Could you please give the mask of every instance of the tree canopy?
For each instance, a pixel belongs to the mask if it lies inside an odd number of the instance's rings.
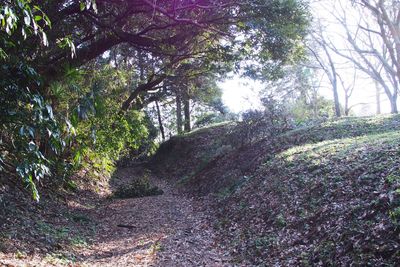
[[[25,184],[30,185],[35,199],[39,199],[36,183],[58,173],[70,173],[83,164],[82,159],[97,162],[94,166],[107,166],[119,158],[126,147],[138,149],[148,133],[148,118],[142,109],[152,102],[164,99],[185,89],[187,100],[205,101],[218,106],[218,100],[206,99],[216,81],[231,71],[258,77],[277,77],[281,67],[299,59],[302,54],[301,40],[306,34],[308,20],[306,3],[299,0],[261,0],[253,1],[217,0],[181,0],[177,1],[123,0],[44,0],[5,0],[0,6],[1,105],[1,143],[1,168],[13,176],[21,176]],[[106,142],[112,135],[114,142]],[[184,109],[190,111],[188,104]]]

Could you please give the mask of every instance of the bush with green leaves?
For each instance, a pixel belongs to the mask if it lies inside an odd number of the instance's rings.
[[[312,105],[302,100],[301,99],[287,105],[291,116],[296,124],[297,125],[304,125],[313,121],[318,121],[335,117],[334,110],[334,102],[321,96],[317,96],[314,103]]]
[[[68,83],[56,83],[52,85],[52,90],[57,96],[56,100],[60,109],[69,117],[71,124],[76,134],[74,138],[74,142],[69,149],[75,168],[83,167],[91,172],[94,176],[102,175],[109,175],[113,172],[116,161],[133,150],[139,149],[144,142],[146,142],[149,134],[147,124],[147,119],[143,111],[129,110],[126,112],[121,112],[121,98],[129,84],[128,73],[106,66],[88,73],[71,70],[66,72],[66,79]]]
[[[261,99],[265,110],[251,110],[247,111],[242,114],[242,119],[230,134],[230,139],[232,143],[238,146],[241,146],[255,142],[261,139],[270,137],[281,133],[291,129],[293,127],[291,119],[284,105],[279,103],[273,99],[269,98]]]
[[[114,194],[114,197],[119,198],[134,198],[160,195],[164,193],[161,189],[156,186],[152,186],[148,177],[146,176],[139,179],[134,180],[134,181],[127,185],[121,186],[123,187],[118,188]]]
[[[12,50],[18,47],[18,43],[34,36],[39,37],[40,43],[46,46],[48,45],[47,35],[46,34],[45,29],[51,27],[51,23],[48,17],[41,9],[38,5],[34,5],[31,0],[16,0],[12,1],[6,1],[0,5],[0,61],[9,58],[10,49],[14,56],[16,52]],[[20,32],[20,35],[14,34],[16,31]]]
[[[0,82],[1,91],[0,92],[0,113],[4,115],[0,117],[1,132],[0,136],[1,158],[1,162],[0,169],[13,176],[17,175],[22,178],[24,183],[31,188],[34,200],[39,200],[39,196],[36,184],[38,182],[51,174],[50,168],[53,162],[53,158],[61,153],[65,144],[61,131],[60,124],[54,116],[52,107],[35,88],[41,85],[41,80],[37,73],[30,67],[27,64],[21,63],[15,66],[5,64],[1,66],[1,71],[3,76]]]
[[[40,45],[48,45],[43,25],[51,25],[48,19],[38,6],[32,6],[30,1],[22,1],[0,6],[0,20],[1,24],[0,39],[1,49],[0,84],[0,127],[0,174],[4,180],[22,178],[23,185],[30,189],[33,199],[39,202],[39,192],[38,185],[43,186],[51,184],[59,185],[67,181],[73,171],[86,167],[94,173],[112,173],[114,166],[114,162],[127,151],[137,149],[148,135],[144,113],[136,111],[120,112],[120,104],[131,81],[127,79],[127,72],[104,68],[88,73],[83,70],[64,68],[64,77],[55,81],[45,81],[23,55],[23,51],[17,52],[13,50],[30,35],[41,35]],[[15,32],[21,28],[26,36],[20,36]],[[58,46],[66,46],[65,40],[60,40]]]
[[[74,130],[67,118],[54,110],[55,105],[48,93],[46,83],[33,66],[32,59],[26,56],[26,52],[30,49],[49,46],[46,31],[51,28],[51,21],[38,5],[30,0],[15,0],[0,3],[0,98],[0,178],[9,179],[22,178],[23,185],[31,189],[33,199],[39,201],[38,185],[48,183],[50,177],[54,179],[58,177],[57,173],[63,173],[62,178],[68,175],[71,165],[65,153],[65,148],[72,143]],[[57,39],[57,45],[62,48],[70,47],[72,53],[75,48],[69,37]]]
[[[18,68],[8,69],[9,65],[3,65],[2,70],[5,75],[0,84],[3,89],[0,93],[0,101],[5,104],[0,107],[0,112],[7,115],[1,117],[1,167],[10,174],[20,176],[25,184],[31,188],[34,200],[40,200],[36,183],[46,178],[53,177],[51,181],[57,184],[68,182],[68,178],[72,171],[82,168],[89,170],[89,174],[96,175],[109,175],[113,172],[116,161],[122,156],[133,150],[139,149],[148,136],[147,119],[143,112],[132,110],[122,113],[120,109],[120,96],[125,87],[123,73],[106,68],[90,73],[78,72],[71,70],[67,70],[64,84],[55,83],[50,86],[51,94],[51,101],[45,99],[37,91],[29,89],[33,83],[39,88],[42,82],[39,75],[29,66],[21,64]],[[120,83],[115,83],[115,79],[119,79]]]

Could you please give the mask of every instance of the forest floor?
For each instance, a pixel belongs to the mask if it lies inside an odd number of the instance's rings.
[[[165,181],[158,178],[153,175],[150,179],[151,184],[159,187],[164,191],[162,195],[138,198],[118,199],[102,198],[89,200],[90,204],[82,209],[82,202],[70,201],[68,205],[70,209],[81,209],[80,222],[91,222],[84,224],[80,223],[76,224],[78,220],[64,221],[62,228],[58,227],[56,232],[48,230],[50,237],[58,238],[58,244],[59,250],[52,250],[47,253],[31,253],[27,254],[20,252],[8,253],[0,252],[0,266],[56,266],[60,265],[75,266],[229,266],[229,255],[224,254],[224,249],[218,246],[215,230],[212,224],[215,220],[207,207],[207,200],[189,198],[179,193]],[[117,184],[120,186],[131,181],[133,176],[144,172],[140,166],[135,168],[129,167],[118,170],[116,174],[118,178]],[[47,225],[56,225],[54,217],[52,222],[46,221]],[[66,246],[62,240],[70,239],[70,245]],[[73,233],[73,228],[81,228],[78,232]],[[61,229],[67,229],[63,237]]]
[[[400,257],[400,115],[359,118],[348,118],[325,121],[296,128],[273,138],[263,138],[241,146],[241,135],[235,135],[235,123],[217,125],[172,138],[161,145],[157,152],[148,162],[149,171],[143,164],[131,162],[132,166],[118,169],[109,180],[77,174],[77,189],[53,192],[42,190],[42,200],[38,203],[30,202],[25,190],[0,185],[0,266],[231,266],[398,266]],[[159,193],[153,186],[160,188],[164,193],[158,196],[119,199],[146,192]]]

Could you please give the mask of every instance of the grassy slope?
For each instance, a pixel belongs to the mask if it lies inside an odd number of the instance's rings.
[[[227,239],[227,245],[235,249],[238,262],[254,265],[347,265],[351,264],[376,266],[383,265],[393,266],[400,261],[400,223],[399,195],[400,169],[400,116],[387,116],[372,118],[350,118],[327,122],[316,126],[300,128],[289,132],[272,140],[262,140],[252,145],[238,149],[231,147],[221,154],[216,153],[219,144],[229,145],[222,129],[217,127],[208,131],[208,141],[203,137],[201,146],[197,146],[197,135],[193,134],[187,143],[183,137],[178,143],[188,151],[183,158],[176,150],[168,150],[176,155],[171,160],[180,163],[179,176],[185,175],[185,184],[197,193],[217,193],[220,199],[218,205],[220,219],[218,224]],[[194,158],[200,159],[205,157],[209,158],[197,171],[193,171]],[[190,152],[195,152],[196,156],[190,160],[190,173],[184,166]]]
[[[174,137],[161,145],[157,153],[150,162],[152,168],[168,178],[174,180],[180,184],[184,184],[198,174],[204,168],[209,165],[211,161],[216,159],[233,150],[232,148],[225,138],[226,134],[232,130],[235,125],[234,123],[225,123],[211,126],[206,128],[202,128],[185,135]]]

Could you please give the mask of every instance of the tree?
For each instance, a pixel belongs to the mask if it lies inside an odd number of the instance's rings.
[[[387,1],[379,0],[371,1],[369,0],[362,0],[361,5],[368,9],[374,17],[379,27],[377,32],[369,27],[364,29],[373,34],[377,34],[382,39],[384,48],[383,55],[387,54],[387,58],[383,56],[378,56],[386,73],[394,88],[391,98],[389,92],[386,92],[391,103],[391,109],[392,113],[398,113],[397,104],[397,96],[399,91],[400,77],[400,6],[397,0],[392,0]],[[373,50],[376,54],[377,51]]]
[[[284,69],[284,76],[278,80],[268,82],[265,87],[261,92],[260,99],[268,100],[273,98],[273,101],[269,104],[276,103],[285,107],[285,110],[292,121],[296,123],[304,123],[310,120],[317,120],[323,118],[331,117],[335,116],[334,109],[334,102],[326,99],[320,95],[321,83],[322,78],[319,71],[314,66],[314,61],[305,58],[305,61],[293,66],[289,66]]]
[[[163,124],[161,114],[160,108],[157,100],[156,99],[155,103],[157,115],[157,117],[159,124],[159,128],[161,133],[162,141],[165,141],[166,137],[165,138],[165,133]]]
[[[2,150],[7,151],[7,157],[1,156],[1,160],[10,172],[18,173],[31,187],[37,198],[36,181],[50,174],[51,170],[66,168],[76,159],[82,158],[82,152],[91,162],[104,158],[106,167],[122,153],[122,147],[129,144],[136,148],[145,134],[143,114],[136,111],[159,99],[173,87],[165,85],[180,67],[191,61],[212,62],[217,72],[221,61],[235,60],[237,66],[244,60],[259,60],[260,71],[274,70],[294,60],[300,52],[299,41],[303,38],[307,24],[306,7],[302,1],[284,0],[263,0],[238,2],[233,0],[158,1],[144,0],[95,0],[24,0],[8,1],[0,3],[0,19],[2,23],[0,35],[1,52],[1,111],[9,116],[1,119]],[[106,81],[96,75],[118,74],[124,77],[123,81]],[[109,91],[100,85],[104,83],[110,85]],[[16,147],[8,144],[15,144],[15,140],[19,140],[20,146]],[[239,49],[243,43],[247,45],[246,51]],[[112,82],[119,86],[115,91]],[[124,141],[123,136],[132,137]],[[101,125],[102,120],[108,122]]]
[[[164,66],[158,68],[148,77],[144,83],[139,85],[122,105],[122,110],[127,110],[138,96],[160,84],[170,69],[175,67],[179,62],[190,57],[198,57],[220,50],[229,51],[229,45],[221,45],[220,41],[222,37],[231,45],[252,45],[254,49],[247,49],[246,54],[247,58],[256,57],[263,62],[265,66],[279,66],[290,60],[298,47],[296,43],[305,33],[306,24],[305,7],[300,1],[259,0],[248,5],[230,0],[218,1],[193,1],[189,4],[184,1],[171,1],[155,2],[146,0],[136,1],[127,1],[121,0],[112,2],[99,0],[90,9],[79,1],[46,1],[42,3],[43,9],[52,22],[52,28],[48,30],[49,49],[42,50],[33,39],[25,44],[26,49],[7,47],[5,52],[17,55],[24,50],[24,58],[31,58],[32,63],[47,83],[63,75],[63,67],[73,68],[78,67],[100,56],[105,52],[120,44],[128,44],[134,48],[149,52],[154,57],[158,57],[160,61],[165,62]],[[54,45],[63,42],[66,35],[74,41],[76,49],[71,58],[71,53],[65,50],[65,45]],[[240,32],[244,33],[247,40],[257,40],[257,42],[239,41],[229,37],[236,35]],[[47,89],[40,89],[44,94]]]
[[[381,92],[380,88],[379,83],[378,84],[375,80],[375,87],[376,93],[375,91],[376,107],[376,113],[377,115],[381,114]]]
[[[337,70],[336,64],[333,59],[329,48],[326,42],[326,38],[323,35],[323,31],[321,23],[319,23],[317,31],[311,34],[313,41],[317,44],[318,48],[313,48],[309,46],[309,50],[317,62],[320,67],[324,72],[328,78],[331,84],[332,88],[333,96],[335,107],[335,111],[336,117],[340,117],[341,115],[340,105],[338,91],[338,80],[339,76]],[[322,54],[317,50],[322,48]]]
[[[351,61],[355,66],[381,85],[391,104],[391,113],[398,113],[397,102],[399,87],[399,80],[400,76],[399,67],[399,60],[400,50],[397,45],[398,33],[400,30],[398,23],[396,25],[396,20],[400,11],[398,4],[394,1],[358,1],[352,10],[358,13],[358,19],[354,28],[348,17],[346,10],[341,1],[336,2],[339,4],[335,10],[335,14],[332,14],[344,29],[347,48],[343,49],[336,47],[330,42],[329,47],[337,54]]]
[[[400,7],[399,2],[395,0],[391,0],[387,1],[379,0],[371,1],[373,0],[362,0],[361,4],[366,8],[373,14],[376,21],[379,27],[379,31],[375,31],[375,32],[371,29],[366,29],[372,33],[378,34],[382,39],[387,52],[389,55],[389,62],[383,62],[386,70],[393,76],[393,80],[397,75],[397,84],[399,83],[400,77]],[[392,64],[387,64],[390,62]]]
[[[338,77],[341,83],[344,93],[344,112],[345,116],[349,116],[350,112],[350,111],[354,105],[353,106],[349,106],[349,100],[353,93],[355,88],[357,75],[357,72],[355,68],[353,68],[353,80],[346,84],[346,82],[344,78],[342,78],[342,76],[338,74]]]

